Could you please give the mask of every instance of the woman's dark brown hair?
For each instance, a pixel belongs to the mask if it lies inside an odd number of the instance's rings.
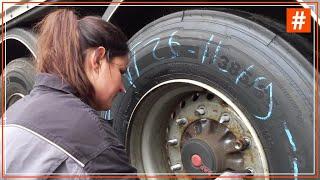
[[[64,80],[68,82],[76,91],[76,95],[83,100],[91,105],[94,94],[94,90],[92,85],[86,75],[84,66],[85,66],[86,49],[102,46],[105,48],[108,55],[107,59],[111,61],[113,57],[127,55],[129,51],[127,44],[127,39],[123,32],[110,23],[106,22],[99,17],[89,16],[79,19],[73,10],[67,9],[59,9],[49,14],[40,22],[35,26],[39,34],[38,38],[37,61],[37,72],[56,74]]]

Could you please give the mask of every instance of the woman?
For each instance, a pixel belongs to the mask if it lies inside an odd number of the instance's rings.
[[[136,169],[130,165],[124,147],[117,138],[112,128],[99,119],[96,111],[105,110],[111,107],[112,101],[116,94],[125,91],[121,78],[127,67],[129,50],[126,43],[127,39],[121,31],[111,24],[104,21],[98,17],[89,16],[79,19],[72,10],[60,9],[49,14],[37,25],[39,32],[37,62],[37,74],[34,88],[29,95],[18,101],[7,110],[6,114],[7,118],[5,132],[6,137],[5,160],[5,173],[9,176],[18,173],[25,175],[55,175],[55,173],[67,173],[67,175],[87,175],[99,173],[136,173]]]

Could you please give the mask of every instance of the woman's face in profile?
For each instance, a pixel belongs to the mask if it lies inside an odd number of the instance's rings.
[[[127,56],[118,56],[113,58],[108,61],[104,55],[105,50],[99,47],[95,52],[92,52],[96,54],[91,56],[90,55],[86,65],[88,65],[86,69],[88,77],[94,88],[95,92],[94,100],[96,105],[95,110],[105,110],[110,108],[113,100],[117,94],[117,93],[122,92],[126,92],[122,80],[122,74],[125,73],[129,61]],[[98,61],[94,60],[94,56],[99,57],[103,57]]]

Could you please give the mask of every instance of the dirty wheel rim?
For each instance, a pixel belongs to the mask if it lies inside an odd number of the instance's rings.
[[[253,171],[255,175],[266,175],[268,171],[267,161],[260,141],[254,129],[242,111],[226,96],[216,89],[206,84],[197,81],[185,79],[177,79],[164,82],[154,87],[144,94],[136,106],[130,118],[126,139],[126,146],[129,150],[132,164],[136,166],[139,170],[148,174],[193,175],[198,175],[205,172],[190,170],[190,167],[194,167],[195,163],[190,157],[195,154],[205,159],[212,155],[215,166],[211,166],[213,174],[234,170],[238,171],[247,170]],[[190,142],[190,140],[200,141],[204,146],[208,156],[199,153],[195,150],[188,152],[192,147],[196,147],[198,142]],[[204,124],[209,128],[204,128],[203,132],[194,134],[190,133],[194,127],[198,127]],[[216,153],[222,150],[226,153]],[[212,131],[217,128],[218,132]]]

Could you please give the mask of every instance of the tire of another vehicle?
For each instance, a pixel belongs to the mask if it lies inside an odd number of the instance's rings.
[[[13,95],[19,93],[23,95],[25,95],[29,94],[33,87],[35,79],[35,70],[34,63],[31,59],[27,58],[19,58],[12,61],[7,65],[5,69],[6,75],[5,74],[6,80],[6,101],[5,103],[7,108],[12,104],[19,99],[20,99],[20,95],[12,96]],[[3,89],[5,88],[1,87],[1,91],[5,90]],[[2,95],[0,99],[2,103]]]
[[[6,40],[10,40],[14,39],[15,40],[20,42],[18,43],[21,43],[27,48],[30,53],[30,55],[35,56],[36,48],[36,42],[37,38],[35,33],[34,32],[27,29],[18,28],[14,28],[10,30],[6,33]]]
[[[170,80],[179,79],[189,79],[206,84],[217,89],[233,101],[246,116],[255,130],[262,144],[268,164],[270,173],[313,173],[314,164],[313,107],[313,72],[310,72],[311,66],[303,56],[287,42],[269,30],[253,22],[231,14],[222,12],[205,10],[192,10],[179,12],[165,16],[151,23],[142,29],[130,39],[131,55],[131,61],[125,76],[125,81],[127,92],[117,97],[112,108],[112,114],[114,118],[114,127],[116,131],[128,150],[142,148],[139,144],[131,148],[128,142],[131,135],[132,114],[136,106],[144,95],[151,89],[160,83]],[[139,171],[143,173],[143,167],[139,166]]]

